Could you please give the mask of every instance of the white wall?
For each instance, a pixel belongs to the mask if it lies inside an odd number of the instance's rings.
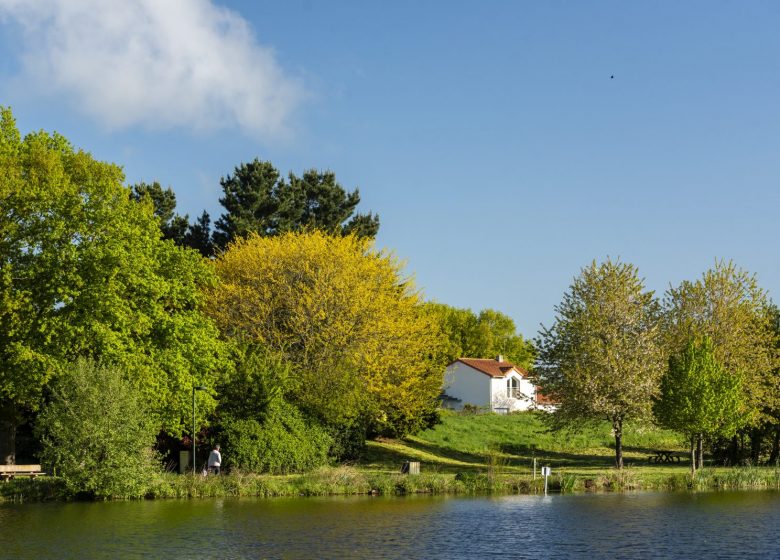
[[[461,362],[455,362],[446,368],[444,379],[444,393],[461,401],[450,405],[452,409],[461,410],[464,404],[471,404],[482,407],[488,407],[491,403],[491,377]]]
[[[492,378],[491,389],[493,409],[503,412],[508,412],[526,410],[533,408],[535,399],[536,389],[535,385],[512,370],[505,378]],[[514,378],[518,380],[518,387],[522,397],[518,398],[509,397],[507,390],[507,379]]]
[[[493,410],[500,412],[511,412],[533,408],[536,391],[535,385],[512,370],[505,378],[494,378],[461,362],[456,362],[447,367],[444,378],[444,393],[461,401],[447,404],[451,409],[460,410],[464,404],[471,404],[482,407],[489,407]],[[513,377],[519,380],[519,391],[528,398],[515,399],[507,396],[507,377]]]

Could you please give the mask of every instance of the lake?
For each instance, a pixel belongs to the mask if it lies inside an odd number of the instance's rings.
[[[96,503],[0,504],[0,555],[4,558],[220,558],[562,558],[615,559],[689,557],[706,558],[780,558],[780,492],[725,492],[721,493],[646,493],[487,497],[476,498],[446,497],[374,498],[222,499]]]

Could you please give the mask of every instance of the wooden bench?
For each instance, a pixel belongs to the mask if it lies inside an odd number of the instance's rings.
[[[0,465],[0,480],[7,481],[18,476],[21,477],[25,476],[33,478],[46,474],[41,469],[41,465]]]

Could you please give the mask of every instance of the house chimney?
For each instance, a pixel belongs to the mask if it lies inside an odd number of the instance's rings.
[[[499,362],[504,362],[503,355],[499,355],[496,357],[496,361]]]

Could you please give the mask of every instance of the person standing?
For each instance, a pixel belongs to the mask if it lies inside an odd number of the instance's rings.
[[[220,445],[218,444],[214,446],[214,447],[209,456],[207,466],[208,464],[208,471],[217,475],[221,474],[220,473],[221,467],[221,460]]]

